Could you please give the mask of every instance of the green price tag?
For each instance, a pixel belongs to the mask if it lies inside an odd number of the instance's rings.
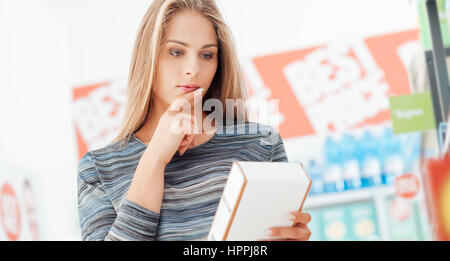
[[[394,132],[396,134],[406,133],[410,132],[423,131],[435,128],[435,123],[434,114],[430,92],[419,93],[392,97],[389,98],[391,118]]]

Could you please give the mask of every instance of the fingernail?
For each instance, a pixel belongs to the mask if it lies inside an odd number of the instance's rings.
[[[290,221],[294,221],[296,217],[292,214],[290,214],[289,213],[288,218]]]
[[[264,231],[265,235],[270,236],[274,235],[273,234],[273,233],[272,229],[267,229]]]

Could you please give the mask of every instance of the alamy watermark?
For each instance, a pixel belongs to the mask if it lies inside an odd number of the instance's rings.
[[[246,124],[245,112],[244,109],[246,106],[244,99],[226,99],[224,104],[219,99],[211,98],[203,101],[200,92],[194,95],[194,101],[193,106],[189,99],[179,98],[173,102],[170,109],[179,112],[176,116],[176,120],[172,122],[171,129],[172,133],[180,134],[183,130],[187,131],[191,134],[200,134],[205,130],[209,130],[216,129],[218,134],[261,134],[262,137],[260,141],[262,145],[268,145],[273,144],[278,141],[279,137],[279,99],[272,99],[259,104],[253,104],[252,108],[257,112],[252,114],[252,118],[247,120],[251,122],[260,123],[264,125],[254,124]],[[203,116],[203,112],[207,113],[206,119]]]

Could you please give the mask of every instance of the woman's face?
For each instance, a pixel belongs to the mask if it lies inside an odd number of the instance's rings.
[[[162,45],[158,60],[156,84],[154,91],[154,102],[166,109],[176,98],[181,98],[193,89],[182,88],[178,86],[187,84],[196,85],[204,89],[203,95],[207,92],[216,72],[218,64],[218,45],[214,29],[210,21],[199,13],[188,10],[184,10],[174,15],[168,23],[165,40]]]

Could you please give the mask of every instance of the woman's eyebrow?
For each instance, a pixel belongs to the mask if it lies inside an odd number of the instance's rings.
[[[188,47],[190,46],[186,43],[181,41],[175,40],[168,40],[165,42],[172,42],[177,43],[186,47]],[[215,44],[208,44],[204,45],[201,49],[204,49],[210,47],[217,47],[217,48],[219,47]]]

